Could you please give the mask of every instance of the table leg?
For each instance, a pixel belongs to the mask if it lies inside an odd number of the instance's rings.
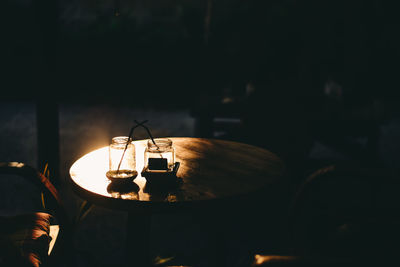
[[[42,88],[37,95],[37,104],[36,108],[37,124],[38,167],[40,171],[44,171],[44,167],[47,163],[50,173],[50,181],[57,187],[60,183],[60,175],[59,134],[59,125],[57,95],[60,93],[56,92],[55,80],[57,65],[57,57],[58,5],[58,1],[48,0],[32,0],[35,19],[39,29],[38,34],[41,37],[43,57],[45,65],[46,77],[41,84]]]
[[[149,242],[151,226],[151,214],[145,213],[129,213],[127,223],[127,239],[126,246],[127,266],[151,266],[151,260],[149,248],[150,242]]]

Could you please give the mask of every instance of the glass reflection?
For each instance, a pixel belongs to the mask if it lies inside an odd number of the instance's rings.
[[[143,192],[148,193],[150,197],[150,200],[155,201],[171,202],[175,202],[181,199],[181,195],[180,190],[181,192],[182,179],[180,179],[175,176],[170,176],[166,175],[166,177],[153,177],[155,176],[146,177],[147,181],[143,189]]]
[[[107,191],[113,198],[117,198],[133,200],[137,200],[139,199],[139,195],[138,193],[140,189],[138,185],[136,183],[132,182],[110,182],[110,183],[107,187]]]

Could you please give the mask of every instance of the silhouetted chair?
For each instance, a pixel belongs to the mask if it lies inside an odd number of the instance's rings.
[[[333,165],[318,170],[306,179],[298,189],[289,213],[289,228],[290,242],[288,251],[282,255],[256,255],[253,266],[368,266],[372,264],[376,266],[384,266],[389,263],[399,263],[398,252],[400,248],[400,181],[396,172],[382,169],[364,169]]]
[[[0,163],[0,178],[7,177],[16,180],[16,176],[21,177],[28,181],[40,190],[38,196],[34,196],[36,200],[41,198],[40,192],[43,193],[42,198],[45,208],[37,211],[20,214],[16,214],[0,217],[0,266],[59,266],[60,260],[65,261],[64,253],[69,246],[70,238],[70,224],[59,194],[48,178],[33,168],[22,163],[14,162],[3,163]],[[17,184],[17,188],[15,188],[12,197],[18,198],[25,192],[22,188],[26,184]],[[13,183],[6,184],[8,192],[12,192],[12,188],[7,187]],[[24,207],[32,203],[23,203]]]

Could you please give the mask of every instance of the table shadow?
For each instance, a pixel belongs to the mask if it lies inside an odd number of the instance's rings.
[[[142,176],[146,177],[146,183],[142,191],[150,195],[150,200],[155,201],[160,201],[175,202],[181,200],[183,200],[183,196],[181,188],[182,183],[182,179],[177,177],[177,171],[179,167],[179,163],[176,163],[175,167],[173,172],[169,173],[152,173],[142,172]]]

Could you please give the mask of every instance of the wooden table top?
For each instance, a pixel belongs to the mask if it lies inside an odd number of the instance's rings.
[[[106,176],[109,161],[108,146],[95,150],[78,159],[70,168],[70,174],[73,187],[80,196],[93,203],[124,210],[129,210],[140,207],[158,206],[162,208],[180,205],[234,198],[240,196],[254,193],[276,182],[282,177],[284,170],[283,162],[274,154],[267,150],[246,144],[221,140],[184,137],[186,138],[170,138],[173,142],[176,160],[180,165],[177,175],[177,179],[172,183],[161,184],[145,178],[140,173],[144,165],[144,151],[148,140],[134,141],[136,153],[136,164],[139,175],[132,181],[120,186],[115,186]]]

